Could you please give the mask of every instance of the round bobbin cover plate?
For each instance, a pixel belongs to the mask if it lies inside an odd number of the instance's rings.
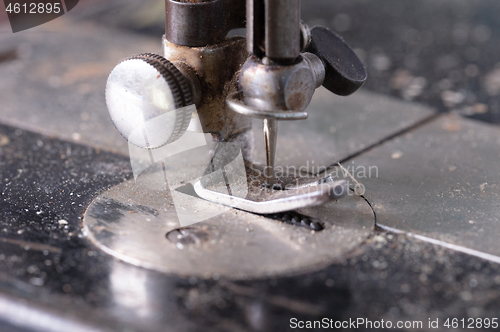
[[[221,209],[221,214],[208,220],[180,229],[175,210],[190,208],[178,204],[174,205],[169,191],[162,188],[155,189],[156,174],[142,175],[137,183],[133,180],[123,183],[103,193],[92,202],[84,215],[83,224],[85,235],[100,249],[126,262],[166,273],[207,278],[218,276],[234,279],[248,279],[284,275],[319,269],[333,262],[359,245],[372,233],[374,225],[374,215],[368,204],[361,197],[351,196],[321,206],[297,211],[304,215],[321,220],[325,228],[320,231],[313,231],[309,228],[292,225],[255,214],[227,208],[214,204],[209,209]]]

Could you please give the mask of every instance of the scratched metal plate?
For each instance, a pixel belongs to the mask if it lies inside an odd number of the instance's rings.
[[[313,209],[302,209],[301,213],[321,220],[326,228],[322,232],[287,224],[261,216],[232,209],[211,203],[202,206],[206,213],[222,213],[208,220],[189,226],[197,235],[198,240],[188,245],[168,240],[167,234],[179,228],[179,222],[175,212],[200,208],[191,204],[188,196],[185,202],[177,200],[174,208],[172,196],[160,186],[155,172],[139,177],[137,183],[133,180],[125,182],[103,193],[94,200],[86,211],[83,220],[84,232],[92,242],[107,253],[132,264],[164,272],[187,276],[211,277],[216,276],[240,279],[267,277],[316,270],[326,266],[360,245],[372,233],[374,225],[373,211],[365,200],[357,196],[350,196]]]
[[[358,178],[368,188],[366,197],[372,204],[375,211],[378,225],[399,231],[404,231],[433,242],[498,262],[500,262],[500,166],[500,128],[486,124],[452,116],[443,116],[437,120],[390,141],[354,159],[350,167],[378,167],[378,179],[372,171],[372,178]]]
[[[391,136],[428,118],[434,114],[430,108],[414,103],[404,102],[388,97],[362,90],[348,97],[337,96],[322,87],[317,90],[311,103],[307,110],[309,114],[308,119],[297,121],[283,121],[279,123],[276,164],[283,167],[292,166],[299,168],[305,165],[310,173],[315,173],[318,167],[330,166]],[[255,152],[255,161],[265,164],[265,158],[262,128],[262,121],[254,120]]]

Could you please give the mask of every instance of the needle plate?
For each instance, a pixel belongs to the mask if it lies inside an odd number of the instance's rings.
[[[83,221],[84,230],[89,239],[105,252],[132,264],[164,272],[188,276],[210,277],[217,276],[240,279],[280,275],[318,269],[334,261],[359,245],[372,233],[374,225],[374,215],[368,204],[361,197],[349,196],[339,201],[333,201],[322,206],[297,211],[304,215],[321,220],[325,228],[318,232],[274,220],[263,216],[227,208],[217,204],[204,205],[204,209],[222,212],[217,217],[180,229],[176,212],[197,207],[175,203],[175,208],[172,198],[164,188],[156,189],[151,185],[158,182],[155,174],[141,175],[137,183],[132,180],[123,183],[103,193],[92,202],[85,213]]]

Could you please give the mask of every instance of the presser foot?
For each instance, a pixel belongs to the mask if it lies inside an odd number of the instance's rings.
[[[321,177],[316,176],[304,177],[295,177],[290,175],[280,176],[275,176],[273,184],[269,184],[267,175],[253,165],[247,171],[247,177],[248,189],[245,196],[232,193],[230,184],[225,182],[214,183],[209,181],[200,180],[194,183],[194,190],[199,197],[212,202],[253,213],[262,214],[270,214],[283,212],[321,205],[331,201],[339,199],[348,194],[349,190],[347,181],[343,180],[334,180],[331,176]]]

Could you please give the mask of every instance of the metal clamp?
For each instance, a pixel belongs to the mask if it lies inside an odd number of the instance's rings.
[[[240,99],[240,95],[237,91],[227,96],[226,102],[230,109],[238,113],[243,115],[261,119],[288,120],[300,120],[308,118],[308,113],[304,111],[283,111],[279,110],[271,111],[266,111],[260,110],[254,107],[247,105]]]

